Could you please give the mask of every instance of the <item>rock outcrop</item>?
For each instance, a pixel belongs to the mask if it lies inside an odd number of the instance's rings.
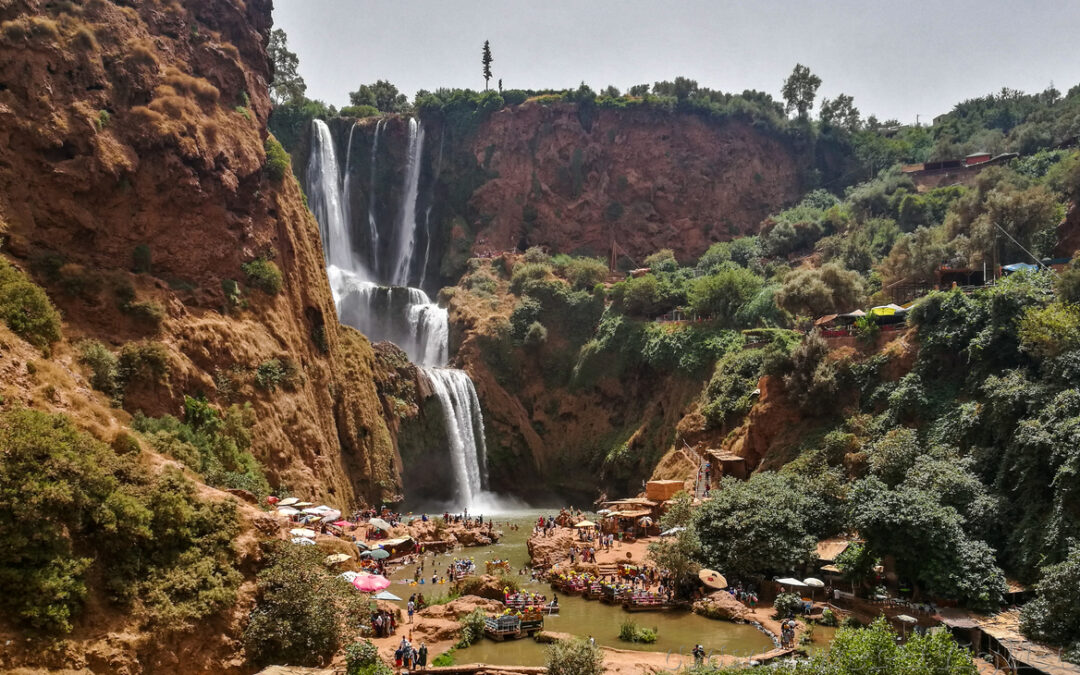
[[[160,382],[129,385],[122,395],[123,409],[148,415],[181,414],[184,395],[204,395],[220,405],[251,400],[257,417],[252,448],[274,485],[288,485],[295,493],[345,506],[399,495],[394,445],[373,380],[374,357],[369,341],[354,331],[339,328],[323,268],[318,229],[292,176],[267,166],[268,68],[265,46],[271,22],[270,1],[196,0],[182,4],[150,1],[124,5],[96,0],[74,4],[19,0],[0,7],[0,218],[8,237],[3,251],[30,270],[64,312],[66,336],[99,339],[114,350],[141,339],[162,344],[168,352],[167,374]],[[281,293],[267,294],[250,281],[243,265],[257,259],[273,260],[284,278]],[[287,386],[257,386],[256,369],[273,359],[295,365],[296,375]]]

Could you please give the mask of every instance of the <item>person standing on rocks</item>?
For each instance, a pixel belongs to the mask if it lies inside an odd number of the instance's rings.
[[[417,666],[421,669],[426,669],[427,664],[428,650],[426,643],[421,643],[420,649],[418,651]]]

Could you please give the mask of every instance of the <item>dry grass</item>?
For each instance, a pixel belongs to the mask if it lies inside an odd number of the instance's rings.
[[[177,94],[195,98],[201,105],[215,105],[220,98],[220,91],[205,79],[188,75],[174,68],[169,67],[163,80],[165,86],[172,88]]]
[[[156,54],[157,50],[152,41],[148,39],[137,39],[130,42],[126,45],[127,61],[132,64],[150,67],[155,69],[159,67],[159,61]]]

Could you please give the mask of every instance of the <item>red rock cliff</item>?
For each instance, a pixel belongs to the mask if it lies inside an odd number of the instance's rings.
[[[0,230],[7,228],[6,253],[31,270],[65,314],[65,336],[97,338],[113,348],[137,339],[157,340],[169,350],[168,378],[160,384],[128,390],[122,403],[128,412],[180,414],[184,394],[204,393],[216,403],[251,400],[258,416],[253,451],[266,467],[272,484],[342,505],[387,497],[398,492],[395,452],[372,376],[375,361],[369,342],[356,332],[339,328],[324,272],[317,227],[292,176],[276,181],[265,168],[268,66],[264,49],[271,21],[269,0],[190,0],[183,3],[151,0],[121,4],[99,0],[67,2],[14,1],[0,4]],[[295,361],[300,373],[293,386],[269,390],[253,386],[255,369],[266,360],[287,357]],[[283,273],[283,291],[272,296],[250,287],[241,265],[258,257],[272,258]],[[150,326],[118,308],[117,290],[165,309],[159,326]],[[230,304],[222,290],[232,279],[241,283],[243,301]],[[144,256],[139,274],[132,272],[137,250]]]
[[[671,248],[683,259],[700,255],[710,243],[756,232],[761,219],[799,197],[799,173],[796,157],[787,144],[740,121],[710,122],[694,115],[642,109],[599,109],[584,124],[574,104],[545,105],[529,102],[494,113],[475,136],[472,149],[479,164],[497,176],[483,184],[474,194],[470,204],[488,222],[480,228],[474,248],[503,250],[520,244],[543,245],[556,252],[588,252],[604,256],[611,248],[612,238],[636,261],[661,248]]]

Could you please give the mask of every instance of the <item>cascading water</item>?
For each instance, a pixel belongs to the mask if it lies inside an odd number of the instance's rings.
[[[392,270],[391,284],[408,286],[416,240],[417,229],[416,206],[419,194],[419,182],[422,165],[422,157],[424,137],[424,130],[420,121],[410,117],[407,153],[407,160],[403,198],[397,230],[396,253]]]
[[[315,119],[313,123],[313,134],[310,159],[306,174],[309,200],[313,214],[320,226],[320,232],[324,245],[324,256],[327,264],[350,270],[354,267],[348,224],[344,214],[339,170],[330,130],[324,121]]]
[[[451,462],[457,488],[457,499],[462,504],[475,507],[483,491],[486,478],[480,468],[486,454],[483,422],[478,399],[472,381],[464,371],[444,368],[425,368],[424,371],[432,385],[432,389],[442,405],[451,448]]]
[[[379,274],[379,258],[378,254],[379,244],[379,238],[376,215],[376,165],[380,133],[385,120],[379,118],[374,131],[371,155],[370,176],[368,197],[369,269],[376,278]]]
[[[318,195],[316,214],[326,251],[327,271],[340,321],[368,335],[373,341],[389,340],[399,345],[414,363],[419,364],[442,408],[455,481],[456,506],[489,511],[503,507],[493,494],[486,492],[486,449],[481,408],[472,380],[465,371],[447,368],[449,336],[447,311],[432,302],[423,290],[407,286],[416,246],[416,215],[424,131],[417,120],[410,120],[406,177],[398,224],[397,257],[390,271],[393,286],[382,285],[371,279],[354,259],[342,195],[348,191],[348,163],[341,181],[330,131],[323,121],[315,120],[307,179],[309,195]],[[372,147],[372,169],[368,217],[373,261],[378,240],[374,202],[376,152],[383,120],[377,122]],[[425,231],[429,225],[430,206],[425,214]],[[425,246],[425,259],[430,250]]]

